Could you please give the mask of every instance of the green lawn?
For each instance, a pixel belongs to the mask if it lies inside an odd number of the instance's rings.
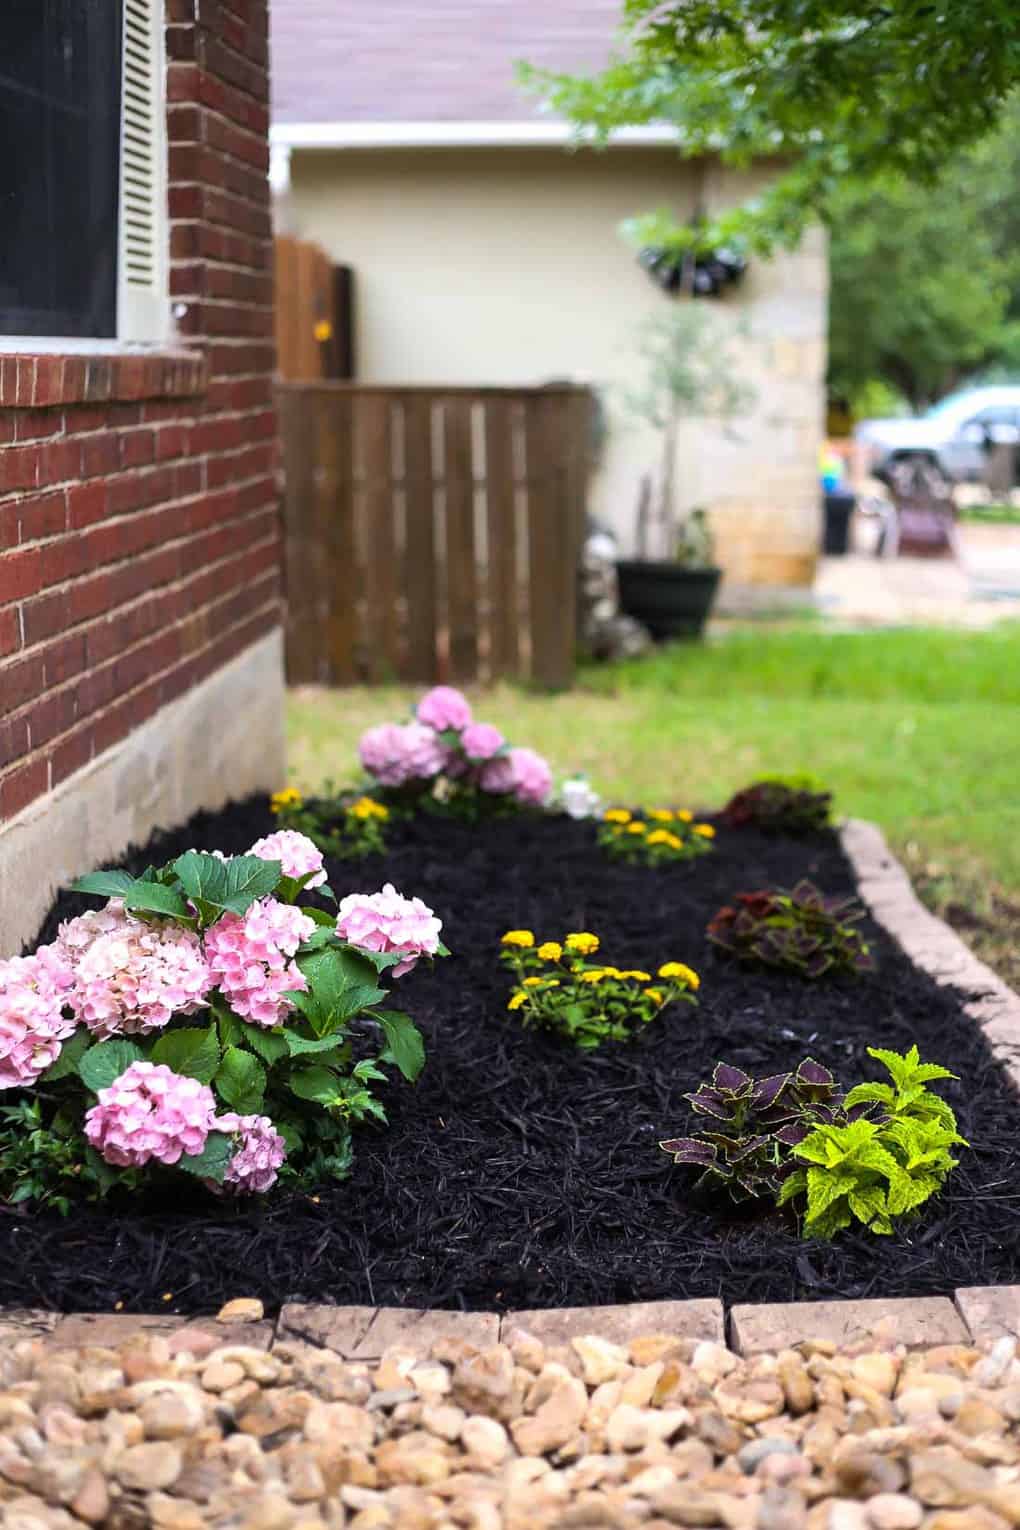
[[[646,661],[584,670],[574,692],[549,698],[502,686],[477,698],[479,710],[517,742],[527,742],[549,756],[559,771],[584,770],[608,799],[718,807],[732,791],[762,773],[809,771],[834,790],[839,813],[875,819],[910,868],[927,899],[972,933],[988,958],[1020,980],[1015,938],[1020,902],[1020,624],[1004,624],[987,632],[910,629],[834,634],[815,625],[795,630],[744,628],[703,645],[684,645],[661,651]],[[356,739],[364,727],[407,710],[412,692],[388,688],[329,692],[307,689],[292,693],[289,706],[292,782],[309,791],[330,777],[342,783],[356,770]]]

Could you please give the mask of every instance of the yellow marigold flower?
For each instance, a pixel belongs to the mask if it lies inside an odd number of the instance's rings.
[[[501,944],[512,947],[529,948],[534,945],[534,934],[528,930],[509,930],[501,937]]]
[[[385,806],[364,795],[349,806],[348,812],[353,816],[363,821],[374,817],[384,822],[389,816],[389,809]]]
[[[662,978],[686,982],[689,987],[696,989],[700,987],[700,977],[695,971],[685,964],[678,962],[668,962],[659,967],[657,975]]]
[[[643,982],[651,982],[651,974],[640,970],[628,970],[619,974],[623,978]]]
[[[575,932],[567,935],[565,941],[565,947],[570,952],[584,956],[593,955],[599,948],[599,939],[596,935],[586,932]]]
[[[621,808],[610,808],[605,811],[604,816],[604,820],[611,823],[625,824],[630,822],[632,815],[628,810]]]
[[[650,846],[658,845],[662,844],[674,846],[680,844],[675,835],[664,829],[657,829],[648,835],[646,843]]]
[[[682,822],[691,822],[693,819],[693,814],[688,810],[682,809],[675,812],[676,819]]]
[[[579,980],[583,983],[591,985],[595,985],[601,982],[607,978],[609,974],[604,969],[591,969],[580,974]]]
[[[661,1006],[664,1001],[664,995],[660,989],[653,987],[648,987],[644,990],[645,995]]]
[[[673,811],[668,809],[650,809],[647,814],[648,818],[652,819],[658,822],[672,822],[675,816]]]
[[[289,808],[299,808],[303,802],[302,794],[296,788],[286,788],[272,794],[270,798],[270,807],[273,814],[278,814]]]
[[[507,1005],[507,1009],[511,1011],[515,1011],[523,1006],[527,1000],[527,996],[524,992],[518,991],[513,994]]]
[[[544,961],[556,962],[560,960],[563,953],[563,949],[560,943],[551,941],[542,943],[537,950],[538,957]]]
[[[701,823],[703,824],[695,824],[693,828],[693,832],[706,839],[711,839],[715,837],[716,831],[712,825]]]
[[[619,969],[614,966],[606,966],[601,969],[604,976],[616,979],[620,979],[626,975]]]
[[[536,975],[527,977],[523,979],[523,986],[529,988],[541,986],[545,980],[541,977]]]
[[[639,821],[635,821],[628,824],[626,832],[635,835],[644,835],[647,831],[647,827],[645,823]]]

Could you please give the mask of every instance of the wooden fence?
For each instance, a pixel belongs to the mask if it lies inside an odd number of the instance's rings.
[[[287,666],[291,683],[475,681],[511,676],[552,688],[570,685],[574,670],[576,581],[591,444],[592,397],[588,389],[566,386],[533,389],[324,385],[279,385],[279,406],[284,449],[288,615]]]
[[[318,245],[280,234],[274,242],[275,322],[278,373],[284,380],[309,381],[327,378],[350,378],[353,374],[352,274],[349,267],[334,265],[329,256]]]

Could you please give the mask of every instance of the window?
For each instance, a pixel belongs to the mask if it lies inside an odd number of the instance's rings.
[[[0,0],[0,321],[0,336],[159,340],[167,335],[165,118],[162,0]]]

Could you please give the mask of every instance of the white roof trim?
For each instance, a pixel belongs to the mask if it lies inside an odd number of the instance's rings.
[[[566,146],[594,135],[579,134],[570,123],[555,119],[530,121],[328,122],[273,124],[269,137],[274,149],[334,149],[418,147]],[[609,135],[610,146],[669,146],[678,144],[678,129],[663,123],[618,128]]]

